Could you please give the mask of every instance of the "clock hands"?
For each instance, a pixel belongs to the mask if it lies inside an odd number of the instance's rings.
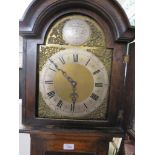
[[[55,62],[49,59],[50,61],[55,67],[58,71],[62,71],[61,72],[66,79],[70,82],[73,87],[77,85],[76,81],[75,81],[69,76],[68,75],[65,71],[59,68]]]
[[[77,95],[76,90],[77,82],[75,81],[69,76],[68,75],[65,71],[59,68],[55,62],[49,59],[49,60],[55,67],[58,71],[62,71],[61,72],[65,78],[69,81],[72,87],[72,94],[71,92],[70,96],[72,100],[72,104],[73,102],[71,109],[74,113],[75,105],[75,104],[77,100],[78,94]]]
[[[73,106],[71,108],[72,112],[74,112],[75,106],[76,100],[77,102],[78,94],[76,92],[76,85],[72,85],[72,93],[70,95],[72,99]]]

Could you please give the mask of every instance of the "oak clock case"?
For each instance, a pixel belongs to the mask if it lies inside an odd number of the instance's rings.
[[[124,137],[125,129],[123,125],[126,118],[122,114],[128,114],[126,106],[130,107],[129,102],[125,102],[123,94],[124,88],[124,82],[125,68],[124,57],[126,53],[126,47],[127,43],[132,41],[134,37],[134,29],[131,28],[127,17],[120,5],[114,0],[34,0],[31,5],[27,10],[23,19],[20,23],[20,34],[23,38],[23,49],[24,53],[23,60],[23,90],[22,121],[25,127],[21,132],[30,133],[31,141],[31,155],[53,154],[54,152],[65,154],[83,154],[83,152],[89,154],[104,155],[108,155],[109,142],[115,137]],[[64,150],[64,144],[73,144],[75,150]]]
[[[110,82],[112,57],[112,50],[106,48],[106,44],[104,32],[96,21],[91,18],[87,16],[81,15],[71,15],[58,19],[49,29],[46,35],[44,45],[39,45],[39,74],[38,111],[38,118],[60,119],[99,120],[104,120],[107,118],[108,104],[108,98],[110,86]]]
[[[120,122],[119,118],[123,119],[123,113],[126,113],[123,93],[124,85],[125,66],[123,58],[125,54],[127,43],[133,40],[134,36],[134,30],[131,28],[127,17],[116,1],[103,0],[83,0],[85,1],[77,0],[43,0],[35,0],[28,9],[23,19],[20,23],[20,34],[23,38],[23,49],[24,53],[23,66],[23,74],[24,79],[23,86],[23,95],[22,118],[23,124],[32,126],[33,127],[41,126],[46,128],[48,125],[71,127],[79,128],[80,127],[92,129],[104,128],[106,129],[110,127],[116,131],[114,128],[120,126]]]

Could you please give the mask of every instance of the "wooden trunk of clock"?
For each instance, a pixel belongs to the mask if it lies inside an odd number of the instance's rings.
[[[43,131],[36,131],[31,133],[31,154],[34,155],[107,155],[108,153],[109,143],[115,135],[116,136],[122,136],[118,134],[107,134],[100,132],[91,131],[85,130],[84,131],[78,130],[69,130],[71,131],[65,130],[58,130],[56,131],[49,131],[51,132]]]
[[[20,34],[23,38],[23,49],[24,53],[23,68],[24,77],[23,86],[23,99],[22,118],[23,124],[28,125],[34,129],[31,130],[32,144],[32,155],[39,154],[34,148],[37,146],[39,151],[48,150],[45,154],[49,155],[51,150],[55,152],[62,151],[62,143],[75,143],[77,146],[77,152],[87,152],[94,153],[95,149],[101,151],[99,154],[107,154],[108,144],[113,135],[123,137],[123,133],[125,128],[123,125],[125,121],[123,117],[127,110],[125,107],[124,93],[125,67],[124,57],[126,53],[126,44],[134,39],[134,30],[130,25],[126,15],[122,9],[116,1],[102,0],[35,0],[28,9],[23,19],[20,23]],[[42,130],[50,127],[55,126],[59,128],[65,128],[69,133],[62,134],[55,129],[55,131],[42,132]],[[82,133],[81,129],[86,130],[93,130],[97,133]],[[69,131],[73,129],[79,130],[79,132],[70,134]],[[33,132],[36,128],[40,130],[38,133]],[[99,133],[103,130],[103,135]]]

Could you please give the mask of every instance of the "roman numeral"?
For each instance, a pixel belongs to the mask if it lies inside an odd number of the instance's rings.
[[[60,57],[59,60],[63,63],[61,64],[65,64],[65,61],[63,57]]]
[[[54,64],[54,61],[50,59],[48,60],[51,62],[49,63]]]
[[[53,64],[56,69],[58,69],[58,67],[56,63],[54,63],[54,61],[49,59],[50,63]],[[56,70],[51,68],[48,68],[51,70],[55,72],[56,72]]]
[[[50,98],[54,97],[55,93],[56,92],[52,91],[48,93],[47,94],[49,98]]]
[[[45,81],[45,84],[53,84],[53,81]]]
[[[48,68],[51,70],[55,72],[57,71],[51,68]]]
[[[88,109],[87,105],[84,103],[85,108]]]
[[[95,83],[95,87],[103,87],[103,83]]]
[[[86,62],[85,66],[87,66],[90,61],[90,59]]]
[[[73,58],[74,62],[78,62],[78,54],[73,54]]]
[[[97,70],[93,72],[94,75],[100,72],[100,70]]]
[[[60,109],[61,108],[63,104],[62,100],[60,100],[57,105]]]
[[[89,97],[96,101],[98,100],[99,96],[98,97],[95,93],[91,93],[93,94]]]
[[[74,106],[75,105],[71,104],[71,110],[70,108],[71,112],[74,112]]]

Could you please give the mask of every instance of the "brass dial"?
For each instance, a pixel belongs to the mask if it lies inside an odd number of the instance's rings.
[[[76,48],[69,49],[63,50],[55,54],[49,58],[40,73],[41,80],[40,81],[40,90],[43,98],[46,104],[53,110],[62,115],[70,117],[80,117],[88,114],[96,109],[103,101],[106,96],[108,88],[109,82],[107,72],[104,66],[100,60],[96,56],[89,52]]]
[[[45,38],[45,44],[39,46],[39,73],[40,71],[39,80],[39,91],[38,100],[39,104],[38,109],[38,115],[40,118],[69,119],[95,119],[93,120],[102,119],[106,119],[107,115],[108,100],[109,80],[111,73],[112,50],[106,48],[106,43],[105,36],[103,31],[97,22],[91,18],[87,16],[79,15],[69,15],[59,19],[53,23],[48,32]]]

